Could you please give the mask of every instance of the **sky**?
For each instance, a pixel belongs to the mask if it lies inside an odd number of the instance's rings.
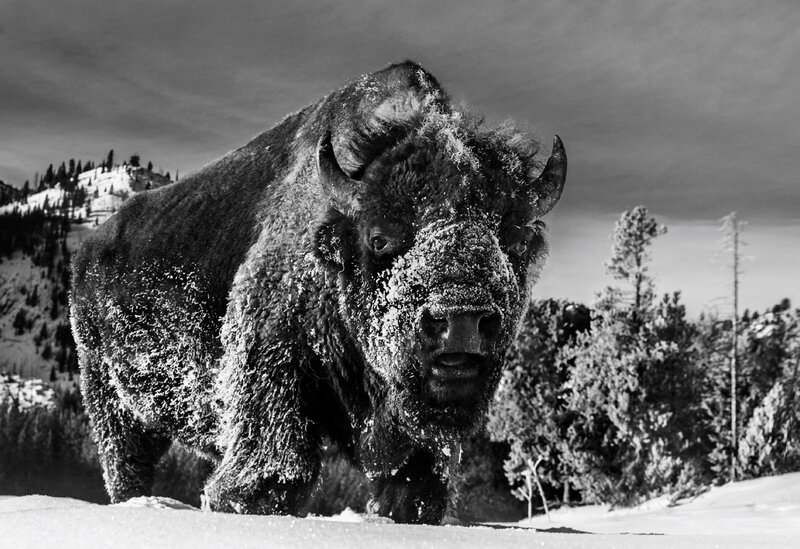
[[[101,160],[112,147],[120,160],[136,152],[162,169],[184,175],[224,155],[282,119],[357,76],[410,57],[432,72],[456,101],[465,101],[492,122],[512,118],[536,133],[548,147],[555,132],[565,141],[570,163],[565,195],[549,219],[552,254],[536,295],[540,297],[561,297],[590,302],[597,291],[614,281],[604,275],[603,263],[610,254],[609,234],[621,212],[642,203],[669,229],[653,243],[651,269],[660,292],[681,290],[691,315],[704,311],[729,312],[730,281],[720,249],[719,218],[735,210],[746,223],[741,306],[762,311],[787,296],[800,306],[800,150],[800,6],[789,0],[698,2],[694,0],[479,2],[466,0],[408,1],[217,1],[0,0],[0,179],[18,185],[51,164],[72,158]]]

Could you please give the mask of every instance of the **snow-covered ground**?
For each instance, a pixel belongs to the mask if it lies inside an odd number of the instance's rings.
[[[0,372],[0,403],[7,399],[15,401],[21,410],[35,407],[48,408],[55,408],[54,396],[54,392],[51,386],[38,379],[25,379],[17,375]]]
[[[138,498],[121,505],[103,506],[71,499],[40,496],[0,497],[0,547],[17,548],[153,548],[303,548],[307,547],[344,548],[424,547],[465,549],[470,548],[540,547],[561,548],[748,548],[767,547],[771,549],[800,547],[800,472],[782,476],[759,479],[716,488],[695,499],[670,508],[660,499],[637,508],[609,512],[598,506],[559,511],[553,514],[553,523],[538,517],[532,523],[458,526],[421,526],[399,525],[379,519],[371,519],[349,512],[333,518],[299,518],[266,516],[245,516],[205,513],[166,498]]]
[[[797,543],[794,547],[800,548],[800,471],[789,474],[743,481],[715,488],[695,498],[678,501],[677,505],[669,507],[667,497],[652,500],[636,508],[610,511],[600,505],[559,510],[551,513],[551,522],[543,516],[536,516],[530,523],[535,528],[567,527],[577,530],[601,533],[659,533],[669,535],[692,535],[705,534],[726,535],[793,536]]]

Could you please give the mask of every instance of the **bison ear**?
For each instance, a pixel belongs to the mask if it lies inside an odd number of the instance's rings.
[[[326,268],[340,272],[344,271],[346,266],[350,263],[352,235],[354,230],[349,219],[337,210],[331,208],[326,218],[317,228],[314,234],[314,255]]]
[[[535,215],[540,218],[552,210],[560,198],[565,184],[567,169],[567,156],[561,140],[557,134],[554,138],[552,151],[544,169],[532,184],[533,204]]]

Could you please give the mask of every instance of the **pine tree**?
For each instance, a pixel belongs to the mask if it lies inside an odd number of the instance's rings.
[[[606,264],[609,275],[628,284],[628,289],[608,287],[598,298],[592,318],[591,331],[582,333],[557,356],[561,366],[569,371],[568,392],[564,397],[565,414],[573,419],[565,437],[561,459],[574,474],[575,483],[587,500],[626,505],[667,490],[691,489],[706,478],[705,457],[709,450],[707,431],[709,422],[700,397],[703,373],[698,367],[694,349],[695,327],[685,318],[685,310],[677,293],[655,301],[652,278],[648,272],[649,248],[654,238],[666,231],[641,206],[623,214],[614,229],[612,256]]]
[[[152,173],[153,165],[151,161],[149,161],[146,168],[148,172]]]
[[[51,294],[51,298],[50,315],[53,320],[57,319],[60,313],[59,304],[58,289],[54,284]]]
[[[709,422],[700,394],[704,372],[698,367],[693,345],[695,334],[693,325],[687,321],[677,293],[664,298],[637,318],[625,313],[624,305],[598,310],[593,318],[591,333],[583,333],[558,357],[570,366],[569,392],[565,399],[566,413],[574,419],[565,441],[562,458],[575,473],[575,483],[587,500],[618,504],[629,504],[671,490],[690,490],[705,481],[707,473],[705,458],[710,450],[707,429]]]
[[[130,159],[129,163],[131,167],[140,167],[140,155],[138,154],[132,154],[130,158]]]
[[[33,287],[32,291],[26,298],[26,305],[31,306],[29,307],[34,307],[38,306],[39,302],[38,289],[38,284]]]
[[[70,351],[67,366],[67,368],[71,381],[73,373],[77,373],[79,369],[78,358],[74,348]]]
[[[114,164],[114,151],[112,148],[107,155],[106,164],[107,168],[109,171],[113,168]]]
[[[65,346],[60,346],[58,351],[56,355],[56,360],[58,365],[58,369],[59,373],[64,373],[66,369],[67,359],[68,359],[67,354],[67,350]]]
[[[55,178],[55,183],[62,183],[66,181],[68,177],[67,176],[66,166],[63,160],[57,171]]]
[[[561,486],[565,503],[570,499],[570,485],[574,483],[575,471],[561,458],[568,449],[564,447],[573,419],[565,406],[570,376],[570,364],[558,358],[563,349],[580,333],[589,329],[589,309],[579,304],[553,300],[533,301],[524,320],[520,334],[510,351],[497,392],[490,408],[487,431],[493,440],[509,442],[510,452],[504,466],[509,483],[515,485],[525,478],[526,471],[531,471],[529,465],[542,459],[541,478],[552,487]]]
[[[15,335],[22,335],[25,330],[27,322],[27,312],[24,308],[20,308],[14,318],[12,326],[15,331]]]
[[[53,183],[55,178],[52,164],[50,164],[46,171],[46,172],[41,181],[42,184],[39,190],[43,190],[44,187],[51,187]]]
[[[738,416],[741,435],[737,440],[737,465],[745,476],[760,476],[766,474],[777,474],[796,470],[800,462],[800,400],[797,396],[800,392],[800,310],[793,310],[787,299],[745,326],[740,335],[742,341],[739,366],[738,401]]]
[[[694,343],[697,354],[697,367],[706,373],[701,398],[702,406],[709,414],[710,443],[712,447],[707,460],[716,482],[722,482],[730,479],[731,454],[730,449],[731,432],[730,415],[730,371],[729,367],[730,357],[730,321],[719,317],[715,314],[701,314],[696,324],[697,332]]]
[[[617,280],[625,280],[630,284],[632,291],[632,312],[636,315],[641,315],[642,310],[649,306],[653,297],[653,282],[648,273],[648,265],[650,258],[649,247],[657,236],[666,233],[666,227],[658,223],[648,212],[647,208],[643,206],[638,206],[631,210],[624,212],[616,223],[612,237],[613,241],[611,258],[606,262],[606,272]]]
[[[46,322],[43,322],[40,330],[38,334],[34,338],[34,342],[37,349],[43,342],[47,340],[48,336],[48,332]]]

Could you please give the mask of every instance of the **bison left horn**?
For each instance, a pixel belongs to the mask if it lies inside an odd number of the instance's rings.
[[[331,140],[331,132],[327,131],[319,142],[317,150],[317,165],[320,183],[332,206],[344,214],[357,211],[359,207],[358,196],[360,185],[358,181],[351,178],[343,171],[336,159]]]
[[[538,199],[535,205],[536,216],[541,216],[545,215],[553,208],[560,198],[565,184],[567,169],[567,156],[562,141],[557,134],[554,138],[552,152],[543,171],[539,175],[533,184],[533,191]]]

